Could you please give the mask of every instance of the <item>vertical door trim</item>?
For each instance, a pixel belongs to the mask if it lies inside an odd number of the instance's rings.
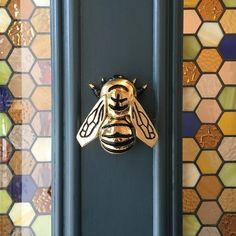
[[[157,123],[160,139],[153,152],[153,232],[153,236],[159,236],[168,235],[177,236],[182,235],[182,171],[181,167],[182,159],[181,127],[182,95],[181,89],[182,79],[182,17],[183,10],[182,1],[162,0],[153,0],[153,86],[155,90],[156,98]]]
[[[181,96],[182,38],[182,1],[160,0],[153,0],[153,85],[156,96],[157,126],[160,136],[160,140],[153,152],[153,183],[154,193],[153,236],[169,235],[176,236],[182,234],[182,186],[181,161],[182,157],[181,150],[181,106],[182,100]],[[81,235],[81,198],[80,153],[75,137],[80,118],[79,84],[80,78],[80,13],[80,0],[53,0],[51,14],[52,24],[52,60],[53,88],[53,132],[52,137],[53,145],[52,149],[53,167],[52,209],[53,231],[52,235],[59,236],[65,236]]]

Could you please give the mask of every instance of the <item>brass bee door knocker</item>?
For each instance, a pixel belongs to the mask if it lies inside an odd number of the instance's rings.
[[[151,147],[155,145],[158,139],[158,135],[152,123],[137,99],[142,92],[146,89],[147,85],[145,85],[140,88],[136,89],[134,79],[132,83],[128,79],[121,75],[117,75],[107,80],[102,79],[102,88],[100,89],[90,83],[90,86],[94,93],[99,99],[98,101],[85,120],[77,134],[77,139],[82,147],[86,145],[90,142],[99,137],[101,145],[106,151],[113,154],[117,154],[125,152],[133,146],[137,137],[146,144]]]

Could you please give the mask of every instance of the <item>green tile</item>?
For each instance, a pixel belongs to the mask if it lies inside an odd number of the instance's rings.
[[[236,7],[236,0],[223,0],[224,3],[226,7]]]
[[[197,235],[197,231],[198,232],[200,228],[200,224],[196,217],[193,215],[183,215],[183,236],[193,236]]]
[[[34,222],[33,221],[32,228],[36,236],[42,236],[40,235],[47,236],[51,236],[51,216],[49,215],[40,215],[42,216],[38,216]]]
[[[11,198],[6,190],[0,190],[0,214],[8,213],[7,212],[12,203],[12,199]]]
[[[8,133],[12,126],[12,124],[9,118],[6,113],[0,113],[0,136],[7,136]]]
[[[197,37],[191,36],[184,36],[183,41],[183,56],[184,60],[191,60],[195,59],[201,48],[199,43],[196,38]]]
[[[225,87],[221,93],[219,97],[219,101],[224,109],[227,110],[233,110],[231,109],[235,110],[236,108],[236,87]]]
[[[222,168],[219,174],[219,176],[223,183],[226,187],[236,187],[236,163],[226,163]]]
[[[10,77],[12,73],[11,69],[10,68],[6,62],[4,61],[0,61],[0,85],[3,85],[7,84]]]

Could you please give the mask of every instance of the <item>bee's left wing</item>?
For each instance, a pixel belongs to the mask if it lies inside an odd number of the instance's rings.
[[[99,130],[106,117],[106,97],[105,95],[101,97],[95,105],[89,114],[86,118],[84,122],[79,130],[77,135],[77,139],[80,144],[82,147],[86,145],[97,137],[98,135]]]
[[[132,106],[132,116],[131,114],[133,124],[135,128],[136,132],[136,136],[142,141],[149,146],[152,147],[155,145],[158,139],[158,135],[156,130],[151,121],[144,110],[140,103],[138,102],[136,98],[134,98]]]

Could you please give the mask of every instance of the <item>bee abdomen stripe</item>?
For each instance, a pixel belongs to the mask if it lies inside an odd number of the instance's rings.
[[[109,128],[116,126],[125,126],[130,128],[134,127],[132,125],[123,123],[115,123],[113,124],[104,125],[102,128],[102,129]]]
[[[119,149],[111,149],[107,147],[104,145],[102,145],[104,148],[105,149],[109,152],[114,153],[118,153],[116,154],[121,153],[128,151],[131,147],[132,149],[132,145],[128,146],[127,148],[118,150]]]
[[[109,138],[126,138],[133,137],[133,135],[131,134],[122,134],[117,132],[117,133],[110,135],[104,135],[106,134],[102,135],[102,137]]]
[[[132,143],[133,143],[134,139],[135,138],[132,138],[125,141],[121,142],[111,142],[104,139],[101,140],[104,144],[109,145],[115,147],[120,147],[128,145]]]

